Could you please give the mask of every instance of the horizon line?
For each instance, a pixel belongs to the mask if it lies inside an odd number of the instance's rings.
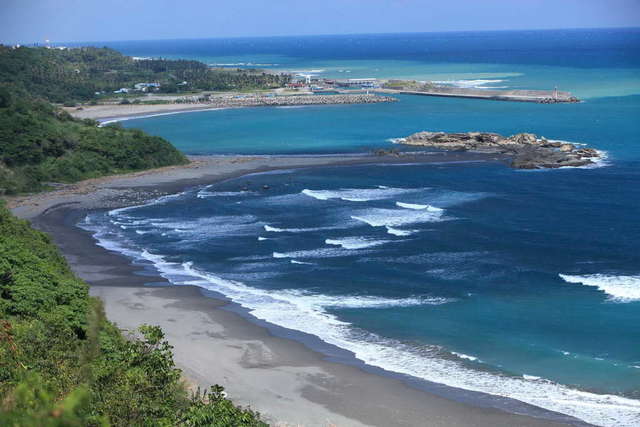
[[[578,27],[515,29],[475,30],[460,30],[426,31],[396,32],[364,33],[304,34],[280,35],[246,36],[223,36],[201,37],[168,38],[146,39],[95,40],[81,41],[62,41],[58,42],[49,40],[49,44],[55,45],[64,44],[94,43],[133,42],[168,41],[207,40],[252,39],[291,38],[326,37],[355,36],[391,35],[416,34],[440,34],[463,33],[485,33],[508,32],[530,32],[588,30],[640,30],[640,26],[614,26],[612,27]],[[46,40],[31,42],[10,42],[0,41],[0,44],[11,45],[24,45],[45,44]]]

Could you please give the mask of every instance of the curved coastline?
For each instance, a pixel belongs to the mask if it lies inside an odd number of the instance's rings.
[[[176,350],[176,360],[192,383],[207,387],[207,381],[227,379],[226,375],[201,373],[199,368],[207,356],[195,356],[189,348],[200,345],[183,338],[184,328],[165,318],[167,308],[178,317],[189,313],[194,316],[230,317],[219,313],[221,308],[241,319],[220,321],[223,330],[239,322],[259,336],[259,350],[246,351],[235,359],[257,359],[252,362],[278,372],[282,367],[267,355],[275,352],[270,346],[276,346],[278,355],[304,352],[306,360],[313,359],[304,372],[302,385],[297,379],[289,397],[303,399],[304,411],[294,411],[274,402],[273,398],[257,396],[247,386],[238,390],[233,387],[234,380],[224,384],[238,403],[249,404],[276,420],[312,423],[321,416],[340,424],[355,425],[415,425],[422,417],[436,415],[446,425],[465,425],[465,418],[472,416],[478,425],[545,425],[556,424],[587,425],[580,420],[511,399],[457,389],[391,372],[361,362],[350,352],[325,343],[313,336],[272,325],[251,316],[247,310],[207,291],[189,286],[146,286],[150,283],[169,284],[148,266],[142,265],[121,254],[98,247],[94,237],[75,226],[91,210],[110,209],[140,204],[166,194],[173,194],[191,187],[271,170],[356,164],[400,164],[408,162],[435,163],[480,160],[491,161],[492,157],[470,153],[438,153],[437,155],[396,157],[367,156],[346,158],[338,156],[213,156],[195,159],[195,165],[121,177],[110,177],[77,191],[68,189],[13,202],[13,213],[32,220],[38,228],[51,233],[76,272],[91,284],[93,294],[104,299],[108,315],[127,330],[145,322],[161,323]],[[353,390],[371,381],[381,382],[364,403],[360,391]],[[399,407],[408,414],[405,422],[389,419],[379,424]],[[329,387],[311,373],[319,368],[332,379]],[[254,375],[250,363],[240,367],[249,375]],[[390,390],[401,395],[403,399],[389,400]],[[383,406],[374,411],[368,405],[372,400]],[[208,343],[212,350],[226,342]],[[155,308],[135,309],[138,305],[146,307],[153,301]],[[352,385],[340,384],[343,375]],[[290,366],[299,366],[300,360],[296,359]],[[318,389],[322,383],[326,387],[321,394]],[[213,298],[202,298],[202,293]],[[187,322],[192,329],[199,328]],[[291,371],[285,377],[291,380]],[[303,393],[295,392],[300,387]]]

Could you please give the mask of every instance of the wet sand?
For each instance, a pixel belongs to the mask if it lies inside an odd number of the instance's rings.
[[[108,318],[123,329],[132,330],[145,323],[161,326],[174,349],[175,360],[191,385],[205,387],[217,383],[225,387],[236,404],[249,405],[274,425],[337,426],[528,426],[584,424],[574,419],[508,399],[496,398],[496,405],[512,412],[534,415],[538,418],[510,413],[492,406],[492,398],[478,393],[458,393],[460,398],[453,400],[441,395],[456,395],[455,390],[433,384],[433,393],[405,377],[366,366],[354,358],[352,363],[338,363],[300,341],[289,339],[287,330],[267,328],[257,320],[249,320],[238,306],[196,287],[171,285],[164,279],[151,273],[141,265],[133,265],[130,259],[97,246],[91,234],[76,227],[77,222],[91,210],[127,206],[163,194],[175,193],[192,186],[203,185],[253,172],[284,168],[392,162],[398,163],[491,160],[490,156],[465,153],[438,153],[430,155],[382,156],[309,156],[193,157],[193,165],[94,180],[49,193],[11,200],[12,211],[19,216],[30,219],[36,227],[51,234],[76,273],[91,285],[91,294],[103,299]],[[327,346],[327,352],[338,354],[344,359],[346,351]]]

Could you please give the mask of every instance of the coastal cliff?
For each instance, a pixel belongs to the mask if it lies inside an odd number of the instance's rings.
[[[418,146],[424,146],[456,151],[476,151],[505,154],[512,157],[511,167],[518,169],[534,169],[585,166],[593,163],[600,158],[599,152],[592,148],[583,148],[570,143],[548,140],[530,133],[521,133],[507,137],[494,133],[476,132],[456,133],[432,132],[422,131],[403,138],[395,139],[395,143]]]

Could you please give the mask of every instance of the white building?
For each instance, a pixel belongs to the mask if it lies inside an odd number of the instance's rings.
[[[146,91],[150,88],[159,88],[161,84],[157,83],[138,83],[134,85],[134,87],[135,89],[141,91]]]
[[[356,78],[352,79],[342,80],[337,81],[338,86],[353,87],[366,87],[370,88],[378,86],[378,82],[376,78]]]

